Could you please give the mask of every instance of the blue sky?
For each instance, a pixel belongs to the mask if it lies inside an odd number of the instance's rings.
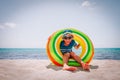
[[[120,0],[50,0],[4,0],[0,0],[0,48],[43,48],[45,47],[47,42],[47,38],[54,32],[57,30],[71,27],[79,30],[83,32],[87,35],[89,36],[92,41],[95,48],[108,47],[108,48],[113,47],[113,48],[120,47],[120,36],[119,38],[120,31],[119,33],[120,27],[120,18],[119,13],[120,15],[120,8],[119,10],[120,4]]]

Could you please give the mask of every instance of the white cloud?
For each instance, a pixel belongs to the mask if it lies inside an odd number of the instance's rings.
[[[4,27],[4,26],[0,24],[0,29],[3,29]]]
[[[91,5],[92,4],[88,1],[86,0],[80,5],[83,7],[90,7]]]
[[[17,27],[16,26],[16,24],[11,22],[5,22],[7,23],[0,24],[0,29],[13,28]]]
[[[16,24],[14,23],[8,23],[8,22],[4,24],[5,26],[11,28],[15,28],[16,26]]]
[[[95,2],[91,2],[87,0],[84,0],[81,5],[81,6],[85,8],[92,9],[92,10],[96,7],[93,5],[97,4]]]

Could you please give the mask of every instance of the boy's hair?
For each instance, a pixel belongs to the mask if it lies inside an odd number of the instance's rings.
[[[72,33],[72,30],[69,30],[67,29],[63,31],[63,34],[70,33]]]
[[[71,30],[65,30],[63,33],[63,34],[62,38],[66,37],[69,33],[70,35],[73,39],[73,35]]]

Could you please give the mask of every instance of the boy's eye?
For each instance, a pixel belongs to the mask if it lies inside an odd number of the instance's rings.
[[[73,37],[69,36],[71,37],[65,37],[62,39],[71,39]]]

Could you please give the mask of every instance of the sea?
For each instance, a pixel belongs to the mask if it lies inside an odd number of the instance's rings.
[[[11,59],[9,60],[14,59],[48,59],[47,53],[45,48],[0,48],[0,59]],[[120,60],[120,48],[95,48],[94,56],[93,59],[101,60],[105,59],[116,60]],[[77,52],[75,53],[81,53],[79,52],[75,51]]]

